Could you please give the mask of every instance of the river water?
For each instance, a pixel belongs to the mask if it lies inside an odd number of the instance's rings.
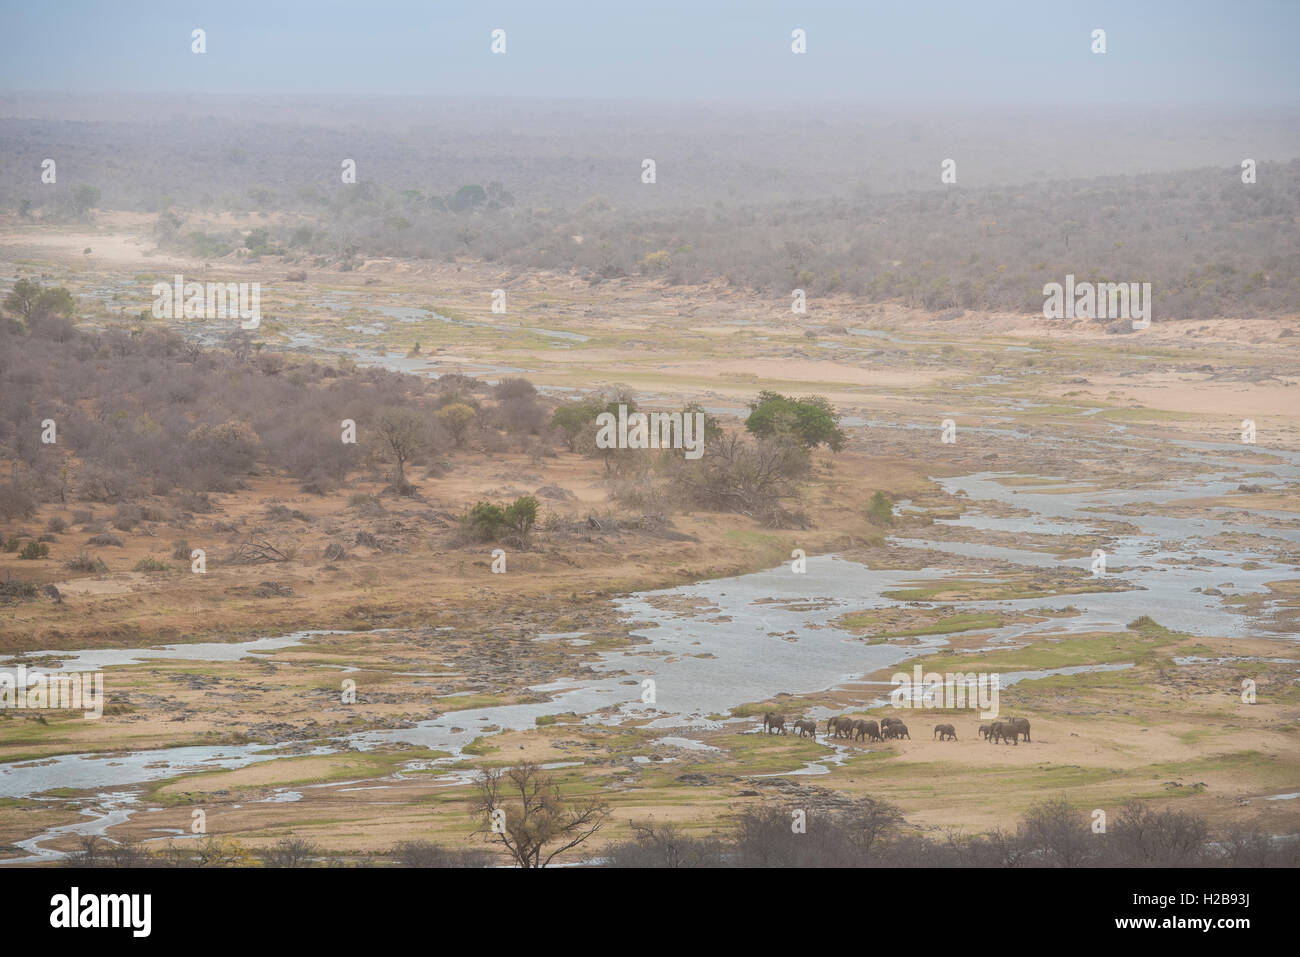
[[[573,712],[589,723],[618,724],[630,718],[645,718],[669,740],[690,741],[689,729],[716,727],[730,708],[787,692],[796,695],[824,690],[945,645],[947,635],[928,636],[915,645],[867,644],[830,623],[846,611],[899,606],[882,592],[951,576],[974,577],[954,556],[1040,568],[1058,568],[1063,562],[1048,552],[978,543],[895,538],[893,544],[933,551],[933,563],[922,569],[873,568],[831,555],[808,558],[806,573],[796,575],[788,564],[761,572],[622,597],[615,604],[644,644],[601,654],[592,666],[598,677],[563,678],[534,687],[547,701],[452,711],[409,728],[353,733],[311,753],[378,748],[401,742],[450,752],[438,765],[459,761],[463,747],[493,729],[531,729],[539,716]],[[1294,576],[1300,525],[1287,513],[1260,513],[1257,524],[1239,514],[1192,519],[1122,512],[1126,504],[1151,502],[1160,505],[1229,492],[1242,483],[1280,484],[1300,480],[1300,454],[1259,448],[1250,451],[1272,456],[1271,464],[1234,462],[1240,446],[1177,441],[1179,458],[1199,463],[1204,472],[1192,482],[1127,489],[1052,491],[1050,487],[1006,485],[990,472],[937,480],[950,492],[965,492],[970,505],[961,518],[940,523],[968,530],[1077,536],[1095,533],[1127,590],[1076,593],[1055,597],[961,603],[962,610],[1078,609],[1074,616],[992,629],[992,642],[1015,641],[1037,633],[1117,630],[1144,614],[1171,628],[1204,635],[1272,637],[1267,615],[1248,619],[1206,588],[1228,595],[1265,594],[1264,583]],[[74,754],[43,760],[0,764],[0,797],[31,797],[57,787],[98,791],[97,799],[71,799],[87,819],[21,843],[31,862],[60,856],[41,844],[65,833],[99,833],[133,813],[136,785],[178,774],[241,766],[282,756],[275,749],[260,745],[170,748],[121,754]],[[250,642],[48,653],[63,662],[53,670],[98,670],[148,660],[228,661],[312,641],[313,633],[303,632]],[[1221,533],[1253,533],[1262,537],[1254,547],[1210,548],[1206,540]],[[983,514],[980,502],[1014,506],[1019,518]],[[1116,537],[1101,523],[1124,522],[1140,531]],[[1086,575],[1091,559],[1068,561]],[[294,801],[296,791],[270,798]],[[579,635],[545,637],[582,641]]]

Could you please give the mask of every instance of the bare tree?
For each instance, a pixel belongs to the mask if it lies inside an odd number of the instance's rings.
[[[407,484],[404,475],[404,465],[424,447],[426,436],[425,420],[414,410],[396,407],[386,410],[381,414],[376,431],[396,459],[397,463],[396,486],[403,487]]]
[[[319,845],[307,838],[296,836],[290,836],[279,841],[273,846],[262,851],[261,855],[267,867],[292,868],[310,866],[310,860],[321,853]]]
[[[1020,825],[1020,836],[1040,851],[1043,860],[1048,864],[1068,868],[1086,866],[1094,855],[1097,843],[1090,830],[1088,818],[1081,809],[1075,807],[1062,797],[1043,801],[1030,807],[1025,813]]]
[[[878,842],[904,822],[903,814],[896,806],[863,795],[849,810],[841,815],[841,823],[844,828],[847,841],[859,852],[864,863],[869,860],[872,848]]]
[[[479,795],[473,809],[483,817],[483,825],[478,832],[488,835],[488,840],[501,842],[517,865],[522,868],[547,867],[556,856],[585,842],[601,829],[610,813],[608,807],[596,797],[576,801],[562,798],[558,785],[532,762],[525,762],[515,767],[485,769],[479,782]]]

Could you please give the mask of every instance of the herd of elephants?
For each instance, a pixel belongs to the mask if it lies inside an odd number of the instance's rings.
[[[885,717],[878,723],[874,720],[838,716],[827,719],[826,733],[829,737],[876,741],[906,738],[910,740],[910,733],[905,723],[895,717]],[[1003,742],[1017,745],[1020,738],[1031,743],[1029,721],[1021,716],[981,725],[978,730],[980,736],[991,743]],[[763,719],[765,733],[777,732],[786,734],[786,717],[782,713],[766,712]],[[817,722],[809,719],[796,719],[792,724],[799,737],[810,736],[816,739]],[[957,740],[957,734],[952,724],[937,724],[934,729],[934,736],[940,740]]]

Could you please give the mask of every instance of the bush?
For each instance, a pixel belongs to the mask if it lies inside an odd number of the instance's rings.
[[[865,516],[868,522],[876,526],[886,526],[893,524],[894,516],[892,502],[886,494],[877,490],[865,510]]]
[[[87,540],[87,544],[104,547],[124,547],[124,543],[122,539],[110,533],[102,533],[93,536]]]
[[[1125,805],[1107,836],[1108,841],[1122,866],[1192,867],[1202,863],[1208,850],[1209,830],[1204,819],[1172,810],[1154,811],[1134,800]]]
[[[202,514],[210,513],[215,510],[208,492],[180,492],[175,497],[175,501],[178,507],[185,511]]]
[[[160,572],[169,570],[170,566],[151,557],[147,557],[137,562],[134,567],[134,571],[139,572]]]
[[[184,561],[188,562],[191,558],[191,548],[187,540],[181,539],[173,541],[173,547],[171,555],[173,559]]]
[[[122,472],[106,467],[91,466],[81,470],[78,476],[77,488],[80,496],[88,501],[106,503],[120,502],[129,497],[130,490]]]
[[[800,479],[807,475],[810,467],[809,454],[798,441],[784,434],[749,443],[734,433],[710,441],[708,453],[698,461],[688,461],[674,456],[667,461],[674,500],[701,508],[759,516],[775,515],[782,500],[797,493]]]
[[[87,573],[104,573],[108,571],[107,565],[98,557],[91,559],[85,551],[78,555],[63,562],[64,567],[72,571]]]
[[[538,508],[537,498],[526,494],[507,506],[479,501],[466,517],[467,523],[477,534],[480,539],[486,541],[496,540],[503,532],[510,530],[522,537],[526,537],[536,523]]]
[[[463,868],[488,866],[493,859],[490,853],[480,848],[460,849],[446,848],[424,840],[402,841],[394,847],[393,853],[406,867],[427,868],[439,868],[454,867]]]
[[[321,854],[321,847],[307,838],[292,836],[280,840],[272,847],[260,852],[265,864],[270,867],[287,868],[310,866],[310,859]]]
[[[46,527],[49,532],[56,533],[61,533],[67,530],[67,522],[62,518],[58,516],[51,516],[47,522]]]
[[[505,519],[508,526],[522,536],[527,536],[536,523],[538,511],[538,501],[534,496],[526,495],[515,500],[505,511]]]
[[[33,600],[37,594],[37,589],[35,584],[17,579],[7,575],[0,583],[0,604],[4,604],[19,600]]]
[[[21,550],[18,557],[23,560],[35,560],[48,558],[49,554],[49,549],[47,544],[33,541],[26,544]]]
[[[471,428],[477,420],[478,415],[475,409],[464,403],[457,402],[446,405],[438,410],[434,415],[434,419],[445,428],[452,438],[453,444],[458,448],[462,447],[467,439]]]
[[[145,510],[137,504],[131,503],[118,506],[111,520],[114,527],[122,531],[131,531],[141,522],[145,520]]]
[[[35,512],[37,503],[29,491],[13,482],[0,483],[0,518],[10,519],[30,517]]]
[[[500,380],[493,390],[494,397],[503,400],[519,398],[530,398],[538,394],[535,386],[527,379],[516,377],[508,377]]]

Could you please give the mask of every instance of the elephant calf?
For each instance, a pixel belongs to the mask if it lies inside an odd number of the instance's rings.
[[[935,726],[934,731],[934,736],[939,738],[939,740],[956,740],[957,738],[954,726],[950,724],[940,724]]]
[[[990,738],[991,730],[991,724],[984,724],[979,726],[978,731],[980,737],[987,740]]]
[[[812,736],[815,741],[816,729],[816,721],[808,720],[799,719],[794,722],[794,727],[799,737]]]
[[[785,715],[769,712],[764,715],[763,724],[765,731],[770,734],[773,730],[777,730],[782,734],[786,734],[785,725]]]

